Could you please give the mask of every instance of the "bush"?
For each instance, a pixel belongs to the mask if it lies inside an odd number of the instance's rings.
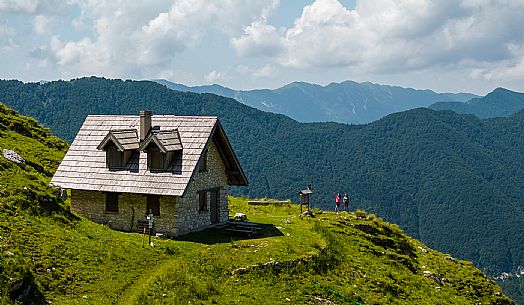
[[[366,212],[361,210],[357,209],[354,213],[356,217],[362,219],[366,218],[367,214],[366,216]]]

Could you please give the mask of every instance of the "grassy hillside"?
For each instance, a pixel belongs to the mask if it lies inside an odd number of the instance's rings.
[[[17,151],[29,164],[22,167],[0,157],[0,182],[2,195],[0,200],[0,304],[181,304],[290,304],[477,304],[513,304],[494,283],[471,264],[432,250],[406,235],[396,226],[363,212],[334,214],[325,212],[316,218],[298,217],[298,207],[249,207],[245,199],[230,198],[230,210],[245,212],[251,221],[259,223],[265,228],[259,238],[241,238],[228,236],[219,230],[210,230],[173,240],[153,238],[156,247],[144,246],[144,237],[138,234],[117,232],[67,212],[67,204],[56,198],[53,190],[47,184],[67,145],[36,124],[34,120],[20,116],[0,105],[0,147]]]
[[[179,93],[153,82],[122,81],[99,78],[85,78],[68,82],[60,81],[43,84],[26,84],[16,81],[0,81],[0,99],[26,115],[34,116],[59,135],[71,141],[87,114],[138,114],[140,109],[152,109],[154,113],[169,113],[194,115],[207,114],[219,116],[250,182],[248,188],[233,188],[234,193],[252,197],[293,198],[303,186],[312,182],[314,191],[313,200],[317,207],[332,208],[332,192],[350,192],[352,209],[358,208],[381,215],[386,220],[396,223],[407,233],[434,248],[471,261],[492,277],[504,272],[514,273],[524,264],[524,156],[521,151],[524,146],[524,110],[509,117],[482,120],[470,115],[459,115],[450,111],[434,111],[427,109],[419,109],[393,114],[371,124],[355,126],[332,123],[316,123],[302,124],[283,116],[259,111],[229,99],[210,94]]]

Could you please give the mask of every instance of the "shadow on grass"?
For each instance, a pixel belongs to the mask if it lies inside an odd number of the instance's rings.
[[[257,239],[261,238],[277,236],[285,236],[282,232],[272,224],[264,224],[256,223],[257,228],[261,229],[257,231],[257,234],[253,234],[249,235],[244,233],[233,232],[229,232],[224,228],[210,228],[199,232],[187,234],[187,235],[176,237],[177,240],[206,244],[228,243],[232,241]]]

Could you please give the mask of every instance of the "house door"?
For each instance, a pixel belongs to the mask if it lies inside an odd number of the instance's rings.
[[[219,190],[215,190],[210,192],[210,217],[211,223],[216,223],[220,221],[220,216],[219,218],[220,210]]]
[[[146,205],[146,214],[150,213],[151,211],[154,216],[160,216],[160,196],[154,195],[147,195]]]

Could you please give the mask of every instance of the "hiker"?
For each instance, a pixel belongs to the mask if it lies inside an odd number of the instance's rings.
[[[340,193],[337,193],[335,197],[335,201],[336,205],[335,206],[335,212],[338,214],[341,201]]]
[[[349,197],[347,193],[345,193],[343,198],[344,208],[345,211],[348,212],[349,201]]]

